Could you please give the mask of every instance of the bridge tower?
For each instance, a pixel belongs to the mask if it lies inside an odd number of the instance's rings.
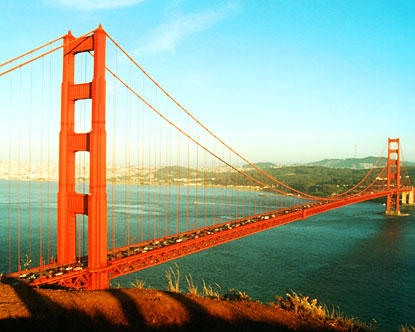
[[[87,289],[91,290],[108,288],[109,282],[108,274],[105,269],[107,265],[107,204],[106,181],[106,138],[105,119],[106,97],[105,64],[106,42],[106,34],[100,25],[91,36],[77,38],[73,37],[70,31],[64,38],[63,63],[63,77],[61,91],[61,127],[59,139],[59,180],[58,203],[57,246],[57,264],[70,264],[76,262],[76,214],[88,215],[88,267],[90,274]],[[75,154],[79,151],[88,151],[90,159],[90,173],[89,194],[78,194],[75,189]],[[78,84],[74,84],[75,55],[79,53],[93,51],[94,59],[94,69],[92,82]],[[90,98],[92,102],[91,119],[91,131],[87,133],[75,133],[75,101]]]
[[[387,172],[387,190],[393,190],[393,193],[387,196],[387,201],[385,214],[390,215],[400,215],[400,191],[399,193],[400,185],[400,143],[399,138],[394,139],[388,138],[388,149]]]

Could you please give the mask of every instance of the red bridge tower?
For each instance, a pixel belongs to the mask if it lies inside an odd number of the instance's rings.
[[[390,215],[400,215],[400,143],[399,138],[394,139],[388,138],[388,149],[387,172],[387,190],[393,190],[393,193],[387,196],[387,202],[385,214]]]
[[[58,204],[57,245],[57,256],[58,264],[70,264],[76,262],[76,214],[88,215],[88,268],[90,273],[88,289],[108,289],[109,281],[108,273],[105,269],[107,265],[107,204],[106,181],[106,137],[105,120],[106,98],[105,64],[106,42],[106,34],[101,25],[88,37],[74,38],[69,30],[64,39],[63,64],[63,76],[61,98],[61,127],[59,140],[59,181]],[[90,155],[90,181],[88,194],[80,194],[75,191],[75,153],[79,151],[88,151]],[[80,53],[93,51],[94,59],[94,72],[92,82],[80,84],[74,84],[75,54]],[[75,133],[75,101],[84,99],[92,99],[91,131],[87,133]]]

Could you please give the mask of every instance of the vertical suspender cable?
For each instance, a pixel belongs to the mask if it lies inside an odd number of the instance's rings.
[[[229,196],[228,177],[228,173],[226,167],[227,166],[222,165],[221,167],[222,169],[222,173],[221,171],[222,176],[222,180],[223,186],[222,184],[223,192],[222,190],[223,195],[222,200],[222,211],[221,220],[218,222],[222,222],[224,220],[225,220],[224,216],[227,216],[229,209]],[[225,148],[222,144],[222,159],[225,160],[226,150],[225,152]]]
[[[152,239],[156,238],[156,234],[157,214],[157,205],[158,207],[157,200],[157,184],[155,181],[152,187],[154,192],[153,195],[153,234]],[[157,122],[158,118],[155,118],[153,122],[154,124],[154,173],[152,174],[156,175],[157,173]],[[155,102],[157,108],[157,89],[156,87],[155,93],[155,97],[156,101]]]
[[[189,199],[190,179],[190,166],[189,162],[190,146],[190,140],[188,137],[187,142],[187,181],[186,200],[186,231],[190,230],[189,229]],[[187,129],[189,133],[189,117],[187,123]]]
[[[220,162],[218,168],[220,180],[219,181],[219,185],[218,192],[219,190],[218,196],[219,200],[218,205],[219,213],[218,211],[218,215],[219,221],[222,216],[223,216],[223,212],[224,190],[224,185],[222,168],[222,164]],[[222,152],[221,157],[223,161],[223,145],[222,147]]]
[[[159,121],[159,159],[158,170],[156,170],[157,177],[158,197],[158,209],[159,223],[158,236],[160,239],[161,235],[161,193],[162,167],[162,123],[160,118]],[[161,105],[161,101],[160,99],[160,103]]]
[[[50,134],[50,130],[51,108],[51,98],[52,68],[52,57],[50,54],[49,59],[49,82],[48,105],[48,124],[47,155],[47,175],[48,179],[47,190],[47,202],[48,200],[47,207],[47,263],[50,264],[50,181],[51,183],[50,174],[50,139],[51,141]]]
[[[180,183],[181,178],[181,174],[180,155],[180,132],[177,132],[177,160],[178,178],[179,182],[177,183],[176,198],[176,233],[180,232],[180,204],[181,202],[180,191],[181,181]],[[177,110],[178,118],[178,124],[180,124],[180,115],[179,110]]]
[[[127,196],[127,220],[128,226],[127,233],[128,245],[132,244],[131,243],[130,222],[130,188],[131,166],[131,134],[130,136],[131,128],[131,95],[132,94],[128,93],[127,106],[128,111],[127,118],[127,127],[126,136],[127,134],[126,147],[128,152],[127,165],[127,187],[128,191]],[[132,65],[130,61],[129,73],[130,72],[129,83],[131,87],[132,76],[131,73],[132,69]]]
[[[235,219],[238,219],[239,211],[239,205],[241,190],[239,189],[241,185],[240,180],[240,173],[236,173],[235,179],[236,187],[237,185],[238,189],[233,189],[236,190],[235,195],[236,196],[235,209],[236,212]],[[238,167],[238,163],[236,159],[236,164],[235,162],[236,167]],[[237,157],[234,158],[237,159]]]
[[[288,194],[289,193],[285,194],[285,208],[288,208]]]
[[[10,87],[9,96],[10,100],[9,131],[8,154],[8,252],[9,274],[11,271],[11,259],[12,261],[11,254],[11,152],[12,130],[12,115],[14,114],[13,103],[13,94],[12,96],[13,88],[13,75],[11,75],[10,80]]]
[[[241,193],[242,191],[242,216],[244,217],[246,216],[245,212],[246,198],[246,180],[245,176],[242,176],[242,182],[241,184],[242,188]]]
[[[198,227],[198,203],[199,205],[198,198],[198,186],[199,182],[198,178],[199,158],[198,149],[199,151],[199,147],[196,143],[196,159],[195,178],[195,203],[196,201],[195,208],[195,229],[199,228]],[[199,134],[198,127],[196,127],[196,133],[197,141],[199,141]]]
[[[39,218],[39,229],[40,239],[39,250],[40,248],[39,255],[39,260],[40,268],[42,265],[42,186],[43,178],[42,174],[43,168],[43,109],[44,103],[43,105],[44,91],[44,57],[42,57],[42,63],[41,92],[40,127],[40,174],[39,197],[39,204],[40,208],[39,213],[40,213]]]
[[[254,191],[254,215],[258,214],[257,213],[257,189],[255,184]]]
[[[164,181],[165,187],[165,218],[164,233],[164,237],[167,237],[168,223],[168,210],[169,192],[170,186],[168,174],[170,168],[168,155],[169,153],[169,130],[171,126],[167,126],[165,134],[166,134],[165,145],[166,152],[165,157],[165,183]],[[168,100],[166,96],[166,113],[167,117],[169,116],[168,111]]]
[[[150,177],[149,177],[151,169],[151,139],[152,127],[151,114],[149,114],[148,119],[149,123],[148,124],[148,174],[148,181],[150,184]],[[147,240],[151,240],[151,216],[150,212],[151,202],[151,187],[149,184],[148,191],[148,211],[149,213],[147,214],[148,218],[147,217],[148,229]]]
[[[20,150],[21,146],[20,142],[21,124],[21,117],[18,121],[18,153],[18,164],[17,169],[18,167],[17,176],[18,188],[17,193],[18,191],[17,212],[18,236],[18,255],[17,260],[18,268],[19,272],[21,270],[20,249],[20,174],[21,176],[20,169],[21,164],[20,159]],[[22,99],[22,70],[20,67],[19,74],[19,101],[23,100]]]
[[[116,190],[116,157],[116,113],[117,91],[117,82],[114,77],[113,84],[113,124],[112,129],[113,133],[112,146],[112,170],[111,193],[111,221],[112,237],[111,239],[112,251],[114,255],[115,245],[116,232],[115,225],[115,212]],[[118,58],[118,50],[116,47],[115,54],[115,71],[117,74]]]
[[[213,194],[212,215],[211,222],[215,219],[216,213],[216,184],[219,183],[216,173],[216,166],[215,159],[211,155],[212,161],[213,180],[214,178],[213,182],[212,180]],[[216,139],[214,142],[214,152],[216,155]]]
[[[232,197],[232,203],[235,209],[235,219],[237,219],[238,215],[238,198],[239,194],[238,190],[239,184],[238,179],[239,181],[239,173],[235,172],[232,172],[231,181],[231,185],[232,183],[233,187],[231,187]],[[237,159],[234,164],[236,168],[238,168]],[[232,162],[232,155],[230,152],[230,159]]]
[[[155,240],[157,231],[156,232],[157,226],[157,209],[158,205],[157,200],[157,183],[155,180],[153,187],[154,192],[153,195],[153,201],[154,199],[153,208],[153,240],[154,238]],[[157,175],[157,130],[158,128],[157,123],[158,119],[156,117],[154,120],[154,172],[153,174]],[[156,86],[155,93],[155,106],[157,109],[157,88]],[[154,179],[157,180],[157,178]]]
[[[140,238],[140,206],[139,202],[140,198],[139,196],[140,190],[140,174],[139,170],[140,160],[140,102],[141,101],[137,100],[137,149],[136,151],[137,155],[136,174],[136,201],[137,207],[136,214],[137,212],[136,239],[136,243],[138,243]]]
[[[141,146],[142,144],[141,155],[141,167],[142,175],[144,175],[144,161],[145,153],[144,149],[145,133],[144,134],[145,126],[145,105],[142,101],[142,128],[141,126],[142,135]],[[144,238],[144,184],[143,182],[141,189],[141,242],[143,242]],[[144,74],[143,72],[142,77],[143,97],[145,94],[145,85]]]
[[[234,191],[232,186],[231,185],[233,184],[232,180],[233,172],[235,171],[231,170],[228,172],[228,183],[227,185],[229,189],[228,190],[229,195],[227,196],[229,197],[228,200],[229,204],[228,205],[228,213],[229,219],[231,216],[231,207],[233,203],[234,197]],[[232,164],[232,159],[230,149],[229,152],[229,163]]]
[[[32,162],[31,149],[32,127],[32,106],[33,82],[32,78],[33,74],[33,63],[31,63],[30,70],[30,87],[29,110],[29,141],[28,145],[29,155],[29,167],[28,174],[29,172],[28,181],[28,226],[29,244],[29,248],[28,263],[28,267],[31,267],[31,211],[31,185],[32,169],[31,160]]]
[[[128,106],[128,90],[126,90],[125,101],[126,101],[125,112],[125,142],[124,149],[125,147],[124,156],[124,167],[123,171],[124,181],[124,209],[127,209],[127,197],[128,185],[127,183],[128,171],[127,157],[128,151],[127,144],[128,138]],[[127,220],[128,218],[127,213],[124,212],[124,246],[128,245],[127,244]]]
[[[161,215],[162,217],[161,208],[161,197],[162,181],[161,183],[162,177],[162,165],[163,167],[162,158],[162,122],[160,118],[159,120],[160,124],[159,128],[159,171],[157,172],[158,176],[157,175],[158,181],[158,194],[159,212],[158,210],[159,218],[159,231],[158,236],[160,239],[161,235],[161,229],[162,231],[161,224]],[[160,105],[161,103],[161,97],[160,99]]]
[[[252,181],[253,180],[249,179],[249,190],[248,207],[248,215],[251,215],[252,197]]]
[[[203,200],[204,206],[203,204],[204,214],[204,221],[203,226],[206,227],[207,211],[207,187],[208,183],[207,182],[207,171],[208,173],[207,166],[208,168],[207,153],[205,149],[204,154],[204,184],[203,193],[204,197]],[[207,148],[207,131],[205,131],[205,145]]]
[[[225,188],[224,173],[224,169],[222,164],[219,164],[220,178],[220,199],[219,206],[220,210],[219,217],[219,221],[220,221],[224,214],[225,206],[224,201],[225,203]],[[221,153],[222,161],[224,158],[224,149],[223,145],[221,145],[222,149],[222,155]]]
[[[265,192],[263,187],[262,189],[262,191],[263,192],[259,193],[259,213],[263,213],[263,196]],[[263,182],[263,178],[262,174],[260,174],[260,178],[259,176],[261,182]]]
[[[276,210],[278,209],[278,194],[276,193],[274,193],[275,197],[275,205],[273,209]]]
[[[174,173],[172,169],[172,160],[171,162],[172,156],[172,127],[168,125],[168,144],[166,145],[168,149],[168,167],[170,174],[169,178],[168,197],[168,233],[170,236],[171,232],[171,219],[172,215],[171,210],[171,188],[173,184],[172,182],[174,179]],[[168,100],[166,96],[166,102],[167,108],[168,106]],[[168,108],[167,109],[167,114],[168,112]]]

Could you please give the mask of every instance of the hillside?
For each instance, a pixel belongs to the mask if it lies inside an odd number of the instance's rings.
[[[334,168],[341,168],[364,169],[369,169],[373,167],[376,162],[378,158],[370,156],[363,158],[357,158],[335,159],[326,159],[306,164],[306,165],[311,166],[320,166]],[[377,167],[382,167],[386,165],[387,159],[386,157],[381,157],[378,163],[377,162]],[[405,162],[406,166],[415,166],[415,162]]]
[[[263,169],[276,166],[274,163],[268,162],[260,162],[256,163],[253,163],[253,165],[260,169]],[[243,168],[246,168],[251,169],[252,167],[251,165],[247,164],[243,165]]]
[[[44,289],[36,289],[21,284],[9,285],[0,283],[0,331],[7,331],[180,331],[296,331],[364,331],[359,327],[352,326],[330,318],[321,319],[305,312],[284,309],[251,301],[228,301],[172,292],[134,288],[128,289],[113,289],[92,292]]]
[[[261,169],[274,168],[286,167],[303,166],[319,166],[333,168],[340,168],[363,169],[371,169],[376,162],[378,158],[376,157],[370,156],[363,158],[357,158],[335,159],[326,159],[309,163],[303,164],[299,164],[283,166],[274,164],[270,162],[262,162],[254,163],[255,166]],[[377,167],[382,167],[386,165],[387,159],[386,157],[381,157],[377,164]],[[415,167],[415,162],[405,162],[406,167]],[[249,165],[244,165],[243,168],[253,168]]]

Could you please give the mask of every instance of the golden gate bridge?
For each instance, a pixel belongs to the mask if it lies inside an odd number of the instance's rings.
[[[341,193],[324,198],[305,193],[279,181],[246,159],[218,137],[170,95],[100,26],[77,39],[70,33],[0,65],[0,82],[4,96],[2,103],[3,120],[2,141],[9,144],[3,151],[9,157],[3,168],[3,178],[8,180],[7,200],[8,258],[8,277],[35,285],[54,284],[72,288],[93,290],[108,288],[110,279],[169,261],[262,231],[344,206],[386,196],[386,214],[401,215],[400,204],[414,204],[414,191],[401,155],[399,138],[387,140],[387,165],[378,167],[379,159],[361,180]],[[53,122],[59,108],[56,95],[60,95],[60,123],[59,140]],[[61,68],[53,63],[54,58],[63,63]],[[58,158],[58,167],[52,162]],[[57,188],[52,184],[57,180]]]

